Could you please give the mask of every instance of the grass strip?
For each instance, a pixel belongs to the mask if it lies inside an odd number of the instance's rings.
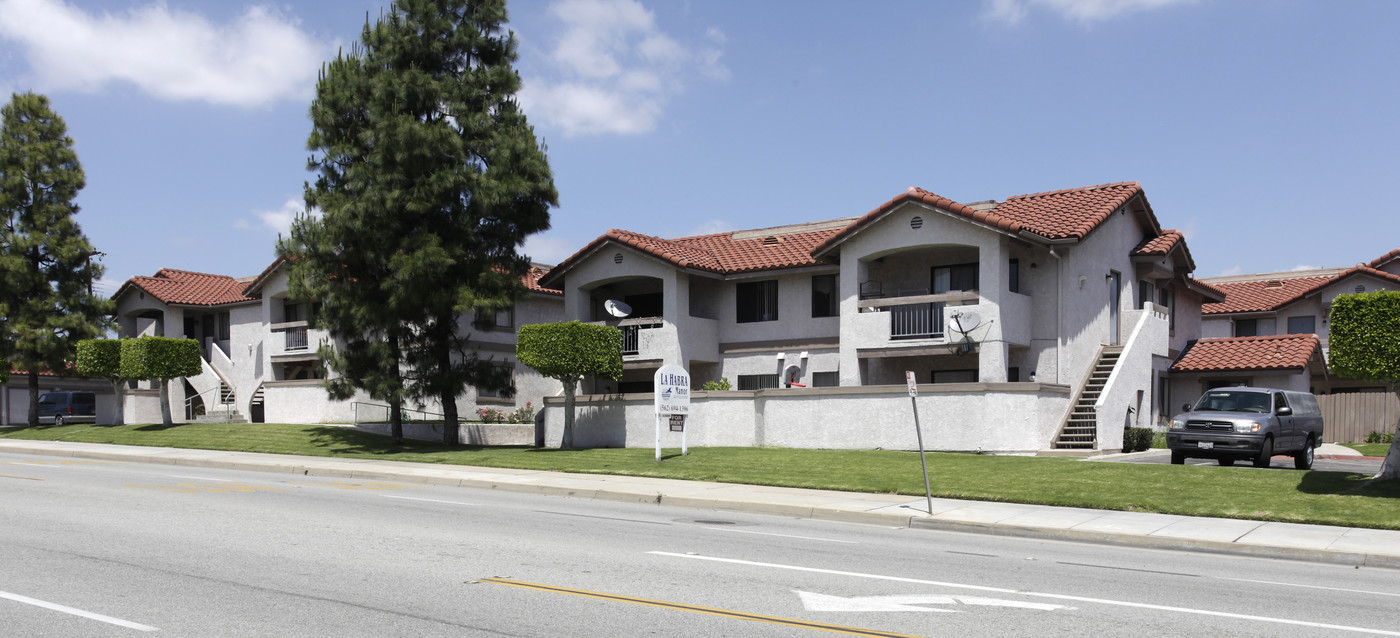
[[[690,456],[680,456],[676,449],[664,450],[663,462],[657,463],[651,448],[611,448],[567,451],[521,447],[449,447],[429,442],[407,441],[400,447],[388,438],[346,427],[274,424],[189,424],[169,426],[156,425],[76,426],[0,429],[0,438],[65,441],[371,459],[694,480],[923,496],[923,483],[918,453],[880,450],[820,450],[777,448],[692,448]],[[1368,485],[1368,474],[1291,470],[1291,462],[1275,460],[1280,469],[1261,471],[1246,468],[1086,462],[1075,459],[933,453],[928,456],[933,495],[949,498],[1386,529],[1400,529],[1400,480]]]

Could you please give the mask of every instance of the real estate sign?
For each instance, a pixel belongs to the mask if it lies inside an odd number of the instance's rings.
[[[657,462],[661,461],[661,437],[663,420],[672,421],[681,419],[682,447],[682,455],[688,454],[684,421],[690,410],[690,390],[691,386],[689,374],[683,367],[671,364],[660,366],[654,376],[654,401],[656,425],[655,450]],[[678,428],[672,427],[673,432]]]

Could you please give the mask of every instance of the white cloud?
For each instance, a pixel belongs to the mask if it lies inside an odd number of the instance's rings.
[[[532,261],[552,265],[557,264],[570,256],[585,244],[575,242],[564,238],[552,237],[540,234],[528,236],[519,252],[528,256]]]
[[[332,47],[301,30],[297,20],[267,6],[251,6],[230,24],[214,24],[203,16],[167,7],[162,1],[116,13],[89,13],[60,0],[0,0],[0,37],[19,44],[34,76],[27,79],[39,90],[95,91],[112,82],[128,82],[157,98],[176,101],[191,100],[246,107],[264,106],[282,99],[310,96],[320,64],[333,53]]]
[[[557,0],[548,11],[564,28],[541,71],[526,77],[519,95],[522,104],[531,117],[559,128],[566,137],[597,134],[638,134],[653,130],[671,98],[683,90],[686,81],[693,73],[717,81],[729,80],[729,72],[722,62],[725,34],[711,27],[695,45],[686,45],[659,29],[654,14],[636,0]]]
[[[1238,265],[1235,265],[1220,272],[1217,276],[1221,277],[1241,275],[1245,272],[1242,267]]]
[[[306,210],[304,200],[298,197],[288,198],[278,209],[254,211],[252,217],[256,219],[256,223],[248,218],[237,219],[233,223],[235,228],[246,230],[253,230],[260,227],[265,228],[284,236],[289,236],[291,224],[295,218]]]
[[[687,232],[685,236],[694,236],[716,234],[735,230],[735,226],[727,220],[717,219],[713,219],[705,222]]]
[[[1019,22],[1033,9],[1045,10],[1059,15],[1064,18],[1085,24],[1104,21],[1123,15],[1162,8],[1167,6],[1191,3],[1197,0],[984,0],[984,15],[990,19],[1014,24]]]
[[[1307,265],[1301,264],[1293,267],[1290,271],[1305,271],[1318,270],[1322,268],[1321,266],[1313,265]]]

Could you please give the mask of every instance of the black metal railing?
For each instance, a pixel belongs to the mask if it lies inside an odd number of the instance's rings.
[[[622,336],[622,355],[634,355],[639,354],[639,334],[641,326],[637,325],[619,326]]]
[[[889,306],[892,339],[915,339],[938,338],[943,335],[943,309],[946,304],[941,302]]]
[[[288,328],[285,332],[285,351],[307,350],[308,346],[308,329],[305,327]]]

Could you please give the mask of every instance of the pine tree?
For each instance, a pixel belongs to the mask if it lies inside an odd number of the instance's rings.
[[[8,341],[14,367],[27,373],[29,396],[28,425],[37,427],[38,375],[43,370],[62,374],[73,365],[77,341],[98,336],[107,324],[112,302],[92,295],[91,283],[102,274],[103,268],[91,260],[96,253],[74,219],[80,208],[73,201],[86,182],[63,119],[53,112],[46,96],[26,93],[13,95],[11,101],[0,110],[0,188],[0,250],[0,305],[8,310],[0,341]]]
[[[319,172],[315,185],[307,187],[306,202],[324,215],[299,218],[281,251],[291,258],[294,296],[323,301],[319,322],[341,342],[337,349],[322,348],[329,368],[341,375],[329,383],[333,396],[348,397],[358,387],[391,405],[391,428],[399,439],[399,406],[408,398],[438,400],[445,414],[444,442],[457,443],[457,398],[469,384],[508,390],[509,380],[468,346],[465,331],[476,311],[509,307],[522,290],[521,278],[530,266],[517,249],[527,235],[549,228],[549,209],[558,201],[545,155],[513,97],[521,82],[511,66],[516,57],[514,35],[501,29],[507,18],[503,0],[402,0],[362,35],[363,46],[338,57],[324,68],[312,108],[311,169]]]

